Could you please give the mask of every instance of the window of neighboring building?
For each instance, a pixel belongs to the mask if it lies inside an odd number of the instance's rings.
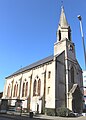
[[[36,96],[36,91],[37,81],[35,79],[33,86],[33,96]]]
[[[41,80],[39,78],[38,83],[38,96],[40,96],[41,88]]]
[[[86,90],[84,90],[84,96],[86,96]]]
[[[51,93],[50,92],[50,87],[48,87],[47,94]]]
[[[48,80],[51,76],[51,71],[49,71],[48,74]]]
[[[86,104],[86,96],[84,96],[84,100]],[[85,105],[85,107],[86,107],[86,106]]]
[[[86,76],[83,77],[86,78]]]
[[[75,84],[74,83],[74,68],[72,66],[70,73],[71,71],[71,83]]]

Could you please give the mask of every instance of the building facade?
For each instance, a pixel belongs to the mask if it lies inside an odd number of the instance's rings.
[[[71,34],[71,30],[70,26],[69,26],[64,12],[64,8],[62,6],[61,11],[60,19],[57,31],[57,40],[55,44],[54,42],[54,53],[53,55],[43,59],[30,65],[20,69],[11,75],[7,77],[6,76],[6,81],[3,94],[3,98],[6,99],[13,99],[15,100],[11,100],[11,105],[13,105],[14,107],[16,99],[18,99],[22,100],[22,107],[28,109],[28,111],[33,111],[41,113],[45,113],[46,110],[52,110],[52,112],[55,112],[56,109],[62,107],[66,107],[75,112],[81,112],[82,110],[83,102],[83,90],[82,85],[83,87],[82,76],[82,70],[76,58],[75,51],[75,46],[73,42],[72,41]]]
[[[85,104],[84,109],[86,109],[86,71],[84,69],[83,74],[83,83],[84,95],[84,104],[85,102],[84,106]]]

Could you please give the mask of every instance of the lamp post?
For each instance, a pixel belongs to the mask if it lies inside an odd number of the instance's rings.
[[[85,64],[85,70],[86,68],[86,53],[85,49],[84,36],[82,26],[82,17],[79,15],[77,16],[80,22],[80,27],[82,39],[83,48],[84,52],[84,56]]]

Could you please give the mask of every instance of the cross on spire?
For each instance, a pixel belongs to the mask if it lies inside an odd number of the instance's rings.
[[[63,0],[61,2],[61,6],[63,6]]]

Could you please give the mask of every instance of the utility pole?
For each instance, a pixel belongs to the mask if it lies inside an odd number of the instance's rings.
[[[86,54],[85,47],[84,36],[82,26],[82,17],[79,15],[77,16],[80,22],[80,27],[82,39],[83,48],[84,52],[84,56],[85,64],[85,71],[86,69]]]

